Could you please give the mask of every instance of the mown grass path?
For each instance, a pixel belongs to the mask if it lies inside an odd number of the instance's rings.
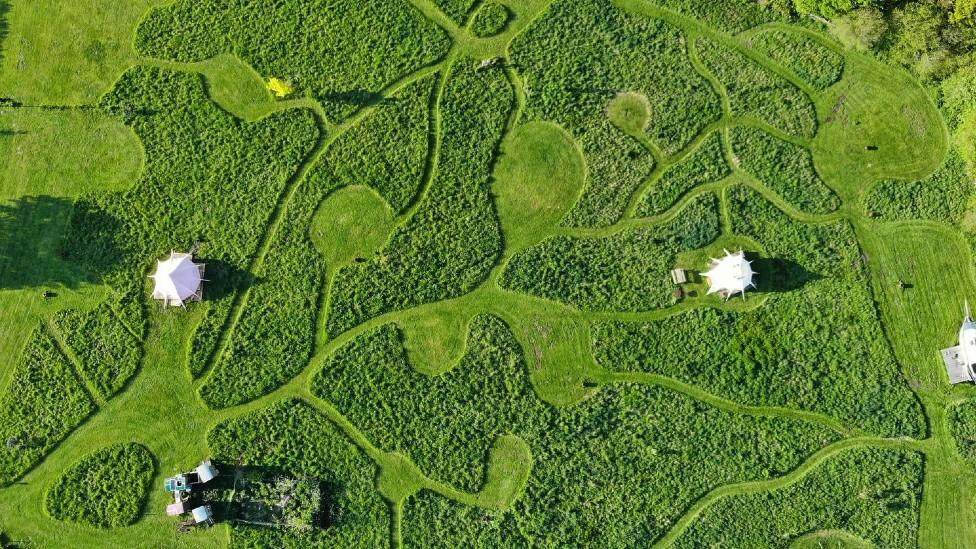
[[[667,547],[712,505],[723,498],[774,490],[796,483],[827,460],[857,447],[891,448],[925,453],[926,472],[920,544],[944,547],[976,546],[976,533],[966,515],[976,484],[953,444],[946,419],[947,406],[976,395],[970,387],[948,391],[933,353],[944,343],[944,325],[958,320],[950,314],[925,332],[922,342],[907,344],[919,339],[910,318],[918,302],[905,303],[891,293],[890,274],[904,267],[887,243],[900,240],[897,230],[925,231],[923,243],[954,241],[952,248],[919,245],[913,248],[933,270],[925,274],[948,279],[958,295],[976,295],[972,267],[946,275],[946,257],[964,253],[957,234],[940,225],[877,225],[864,216],[860,198],[880,174],[849,169],[845,177],[822,174],[845,202],[838,211],[822,216],[801,212],[733,162],[728,129],[742,126],[755,127],[793,144],[816,150],[817,139],[796,138],[750,117],[733,117],[727,90],[697,57],[696,38],[705,37],[743,53],[764,69],[783,77],[815,100],[826,98],[790,71],[743,43],[757,28],[732,37],[694,20],[642,0],[617,0],[628,11],[667,21],[686,32],[691,63],[721,98],[723,117],[705,127],[682,151],[667,157],[649,140],[645,145],[658,161],[653,172],[630,199],[622,222],[597,229],[555,228],[551,234],[598,237],[670,221],[700,194],[716,192],[722,197],[731,185],[747,185],[796,221],[808,223],[850,222],[871,262],[876,299],[890,342],[903,366],[920,368],[926,383],[918,392],[930,425],[929,437],[923,440],[876,438],[829,416],[805,410],[737,403],[668,377],[652,374],[611,374],[590,363],[564,375],[606,383],[638,383],[663,387],[731,413],[789,418],[826,426],[846,438],[821,449],[784,477],[716,486],[690,506],[657,545]],[[44,491],[56,476],[93,447],[134,440],[146,443],[161,462],[157,479],[195,461],[206,446],[206,434],[214,425],[292,396],[304,399],[340,428],[379,468],[378,490],[390,501],[394,540],[399,546],[403,502],[418,490],[427,489],[462,503],[494,510],[506,510],[522,491],[530,470],[508,471],[506,477],[491,475],[495,455],[522,455],[528,451],[517,437],[501,437],[492,449],[485,486],[478,493],[466,493],[427,475],[405,456],[378,448],[330,403],[311,394],[310,378],[333,351],[366,331],[386,323],[406,321],[443,308],[459,308],[469,314],[494,313],[516,328],[528,317],[588,322],[611,319],[647,322],[695,307],[717,306],[735,310],[763,306],[763,299],[719,305],[688,300],[672,308],[644,312],[586,313],[559,303],[504,290],[497,281],[513,251],[507,249],[481,286],[465,296],[383,314],[329,340],[324,330],[334,266],[326,275],[315,354],[303,372],[279,389],[243,405],[219,410],[207,409],[195,391],[208,377],[191,380],[176,349],[182,349],[190,334],[189,323],[173,314],[154,311],[141,370],[122,394],[107,401],[85,422],[18,483],[0,491],[0,513],[13,530],[40,543],[95,547],[138,539],[147,546],[223,546],[227,543],[225,530],[202,531],[187,537],[174,536],[170,520],[158,513],[167,497],[155,489],[145,518],[126,531],[98,533],[52,521],[41,509]],[[337,137],[369,116],[376,108],[369,105],[342,122],[328,120],[321,105],[310,98],[275,102],[253,84],[257,74],[234,57],[222,56],[199,63],[185,64],[143,58],[136,62],[204,75],[213,100],[234,115],[253,121],[280,109],[307,108],[317,114],[321,137],[280,196],[249,269],[260,275],[270,247],[301,182]],[[420,193],[396,223],[405,224],[421,205],[437,172],[442,128],[439,103],[452,66],[461,55],[508,58],[508,44],[546,11],[548,0],[526,2],[514,24],[500,36],[484,39],[471,37],[468,24],[459,26],[428,0],[410,0],[412,5],[451,36],[454,46],[444,59],[403,76],[380,93],[390,98],[405,86],[436,73],[441,76],[429,106],[429,150]],[[653,217],[634,218],[638,199],[667,168],[693,152],[712,131],[722,132],[724,152],[734,173],[724,180],[691,189],[664,213]],[[539,374],[531,379],[540,398],[564,406],[586,397],[586,393],[569,393],[555,381]],[[211,365],[225,348],[250,297],[246,291],[236,297]],[[517,67],[504,68],[517,98],[507,132],[519,125],[527,98]],[[948,296],[940,284],[917,292],[939,303],[938,311],[954,310],[957,295]],[[846,55],[849,63],[863,62],[815,31],[777,24],[760,26],[801,32]],[[930,167],[922,160],[902,167],[904,178],[916,177]],[[931,155],[944,154],[944,142],[930,144]],[[729,230],[728,210],[723,200],[724,228]],[[523,333],[519,337],[524,350],[532,345]],[[77,367],[75,354],[59,340]]]

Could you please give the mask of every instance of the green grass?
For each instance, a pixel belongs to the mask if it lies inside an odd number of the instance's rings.
[[[313,219],[310,231],[312,240],[326,259],[326,264],[333,268],[346,264],[358,258],[362,259],[370,256],[381,248],[387,239],[393,225],[392,213],[386,203],[367,187],[346,187],[334,193],[320,206]]]
[[[138,444],[117,444],[97,451],[87,456],[65,472],[49,490],[45,502],[46,511],[56,519],[86,524],[100,528],[120,528],[133,523],[142,513],[155,468],[153,457],[146,448]]]
[[[132,44],[137,26],[150,7],[161,4],[162,0],[135,0],[123,2],[108,0],[82,0],[65,3],[55,0],[13,0],[6,16],[8,33],[4,39],[0,81],[0,96],[11,97],[28,105],[78,105],[94,103],[102,93],[107,92],[126,69],[139,61]]]
[[[580,195],[587,168],[578,148],[570,135],[556,125],[542,122],[532,122],[516,128],[502,144],[501,155],[494,173],[493,191],[500,221],[506,236],[506,247],[510,250],[522,249],[538,242],[554,231]]]
[[[937,350],[954,342],[963,298],[976,296],[970,243],[962,233],[970,191],[931,94],[906,73],[839,46],[814,28],[755,1],[412,0],[401,4],[282,2],[262,8],[211,0],[114,4],[85,0],[67,6],[11,0],[0,48],[0,116],[0,312],[0,479],[0,527],[6,540],[43,547],[226,547],[631,546],[954,547],[974,545],[971,414],[976,389],[948,386]],[[264,472],[321,480],[330,525],[304,534],[233,522],[177,535],[161,479],[209,457]],[[149,299],[145,273],[160,254],[195,244],[208,264],[204,303],[165,312]],[[760,286],[741,301],[702,296],[706,285],[694,275],[710,257],[741,246],[756,258]],[[153,463],[124,468],[150,487],[146,496],[114,489],[104,496],[125,503],[99,508],[77,479],[106,477],[122,460],[91,459],[120,444],[143,448]],[[295,82],[297,95],[274,100],[264,84],[271,75]],[[677,264],[693,272],[678,294],[667,272]]]

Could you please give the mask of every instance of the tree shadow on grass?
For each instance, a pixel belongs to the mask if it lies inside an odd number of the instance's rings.
[[[73,203],[68,199],[49,196],[24,196],[11,201],[0,203],[0,289],[17,289],[48,286],[61,286],[74,289],[85,283],[98,282],[97,272],[90,269],[92,265],[72,260],[71,256],[62,245],[63,230],[72,218]],[[110,249],[105,249],[101,264],[117,261],[119,255],[113,244]],[[103,215],[98,220],[101,225],[117,226],[118,222]]]
[[[797,290],[809,283],[824,278],[820,274],[809,271],[799,264],[791,260],[779,258],[754,258],[752,262],[752,268],[756,272],[757,290],[761,292],[777,293]]]

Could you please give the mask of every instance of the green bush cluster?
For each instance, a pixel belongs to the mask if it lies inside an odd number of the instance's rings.
[[[0,487],[9,484],[28,470],[61,441],[94,410],[95,406],[83,383],[79,380],[72,364],[62,353],[50,335],[39,327],[30,337],[22,354],[15,365],[8,384],[0,397]]]
[[[716,131],[705,138],[694,151],[665,170],[657,180],[652,183],[640,200],[636,211],[638,216],[650,216],[663,213],[677,202],[679,198],[691,190],[701,185],[718,181],[732,173],[725,159],[721,133]]]
[[[973,191],[973,183],[967,171],[967,166],[955,148],[951,148],[941,167],[923,180],[911,182],[888,180],[879,183],[872,187],[866,198],[866,208],[870,216],[876,216],[886,221],[894,221],[914,219],[923,219],[941,222],[951,225],[957,225],[963,220]]]
[[[815,109],[811,99],[791,82],[761,66],[742,53],[700,36],[696,41],[695,45],[703,62],[724,86],[728,94],[733,115],[753,117],[791,135],[802,137],[812,137],[818,128]]]
[[[81,363],[82,373],[104,399],[110,398],[118,392],[136,372],[141,355],[141,338],[137,338],[120,319],[109,302],[105,302],[92,311],[63,310],[55,315],[53,322],[69,347],[74,351]]]
[[[733,152],[743,168],[758,178],[762,183],[798,209],[806,212],[822,214],[836,210],[841,204],[840,199],[822,180],[815,169],[812,156],[806,148],[777,138],[760,129],[748,127],[736,127],[731,130]]]
[[[243,548],[284,547],[389,547],[392,542],[388,504],[375,489],[376,467],[341,431],[308,404],[299,399],[280,401],[268,407],[218,424],[208,435],[208,443],[215,460],[238,464],[241,468],[270,472],[281,471],[291,476],[318,479],[327,498],[323,503],[327,515],[322,526],[306,533],[236,524],[232,526],[231,546]]]
[[[666,154],[675,153],[692,141],[706,125],[722,116],[720,101],[705,79],[695,71],[687,55],[684,35],[676,28],[662,21],[625,13],[611,3],[597,0],[563,0],[554,3],[542,17],[513,42],[511,59],[520,69],[526,85],[527,103],[525,113],[527,120],[547,120],[563,125],[579,141],[587,161],[589,178],[582,200],[571,214],[570,223],[576,225],[608,225],[620,218],[630,197],[651,172],[653,160],[638,142],[610,124],[606,112],[609,103],[620,92],[637,93],[647,97],[651,113],[645,136],[654,140]]]
[[[380,104],[376,113],[361,123],[347,130],[327,151],[325,157],[339,179],[347,185],[367,185],[376,190],[396,212],[402,212],[414,200],[421,186],[428,154],[429,121],[428,117],[435,77],[429,77],[411,84],[396,97]]]
[[[470,291],[483,281],[502,251],[501,231],[490,195],[491,171],[514,99],[511,87],[503,71],[494,68],[478,71],[472,59],[458,61],[443,93],[441,111],[443,135],[436,175],[417,210],[407,222],[393,233],[386,247],[367,262],[343,267],[335,276],[328,327],[329,334],[335,335],[384,312],[457,296]]]
[[[803,33],[774,29],[761,31],[747,40],[747,45],[766,54],[775,61],[792,72],[818,90],[824,90],[841,79],[845,63],[843,55],[825,46],[819,41]]]
[[[401,2],[363,2],[355,0],[317,0],[297,2],[253,3],[229,3],[217,0],[181,0],[172,4],[154,9],[140,26],[136,38],[136,49],[144,55],[184,62],[203,61],[221,53],[232,53],[251,65],[265,78],[276,77],[290,80],[298,92],[311,95],[320,100],[331,117],[339,119],[377,99],[377,93],[400,77],[435,61],[445,55],[450,45],[447,35],[411,6]]]
[[[215,363],[211,374],[200,388],[199,394],[210,407],[219,408],[241,404],[274,390],[299,373],[307,364],[311,356],[316,335],[316,319],[321,308],[320,299],[326,268],[325,261],[312,242],[308,230],[317,206],[337,185],[337,178],[328,176],[329,171],[323,166],[316,176],[304,179],[290,204],[279,231],[265,260],[260,283],[251,289],[246,305],[236,325],[230,333],[227,347]]]
[[[474,35],[478,37],[488,37],[496,35],[503,31],[514,15],[509,8],[503,4],[495,2],[488,2],[480,8],[472,25],[471,30]]]
[[[424,165],[427,145],[426,108],[431,92],[431,80],[422,80],[406,89],[390,106],[382,106],[375,115],[339,138],[326,153],[321,161],[299,185],[266,258],[259,284],[252,288],[245,308],[229,339],[229,345],[217,362],[211,376],[200,389],[201,396],[211,407],[226,407],[249,401],[279,387],[300,372],[312,354],[324,274],[328,266],[310,238],[308,229],[321,202],[342,183],[356,184],[360,177],[399,202],[398,207],[406,207],[417,191]],[[386,137],[378,132],[391,128],[373,122],[377,120],[394,126],[407,123],[403,115],[422,127],[396,129]],[[406,148],[402,142],[411,141],[415,143],[412,168],[406,156],[394,161]],[[400,150],[389,154],[390,162],[378,168],[384,150]],[[406,292],[405,288],[391,284],[387,292]],[[417,138],[423,141],[423,151],[417,150]],[[401,143],[386,142],[388,138]]]
[[[464,23],[468,15],[476,4],[476,0],[434,0],[434,2],[443,13],[460,25]]]
[[[141,513],[146,500],[155,469],[154,458],[148,449],[137,443],[121,443],[98,450],[82,459],[63,473],[47,492],[45,506],[47,513],[58,520],[80,523],[102,528],[119,528],[134,523]]]
[[[632,196],[651,173],[655,165],[654,158],[640,142],[613,126],[608,119],[596,121],[584,136],[582,144],[587,165],[587,182],[579,199],[564,219],[563,224],[570,226],[594,227],[609,226],[621,219]],[[587,154],[588,149],[596,154]]]
[[[674,286],[668,273],[674,267],[679,253],[700,248],[716,239],[720,233],[718,202],[714,194],[705,194],[687,205],[674,220],[666,225],[625,230],[608,237],[552,237],[512,258],[502,276],[501,285],[506,288],[567,303],[583,310],[598,311],[647,311],[675,304]]]
[[[712,0],[657,0],[656,4],[702,22],[711,27],[733,34],[774,21],[787,20],[789,16],[788,10],[782,9],[782,5],[779,1],[767,2],[756,2],[752,0],[726,0],[718,4]]]
[[[538,542],[562,547],[583,543],[590,546],[651,545],[689,504],[719,484],[780,475],[797,466],[805,456],[836,438],[824,427],[792,420],[731,414],[661,388],[636,385],[607,386],[574,407],[554,407],[541,401],[533,392],[522,349],[504,322],[489,315],[473,319],[463,360],[452,370],[433,377],[416,371],[408,364],[399,329],[388,324],[363,333],[332,355],[313,379],[313,391],[328,400],[382,450],[404,452],[429,476],[467,490],[479,490],[484,479],[485,461],[491,442],[499,435],[514,434],[528,442],[534,461],[526,492],[506,515],[463,508],[422,493],[407,501],[402,527],[406,546],[523,546]],[[459,516],[479,519],[455,522]]]
[[[892,548],[913,548],[919,546],[919,527],[922,491],[923,457],[917,453],[886,449],[861,448],[848,451],[820,465],[797,483],[772,491],[724,498],[706,510],[674,544],[676,548],[694,548],[719,544],[737,547],[785,547],[792,541],[814,532],[838,531],[845,532],[865,541],[865,546]]]
[[[782,406],[821,412],[880,436],[923,435],[924,423],[919,404],[901,376],[878,319],[869,286],[868,275],[852,228],[844,222],[817,225],[796,223],[750,189],[738,185],[729,190],[733,233],[754,239],[766,249],[762,258],[754,263],[760,290],[769,298],[756,310],[738,313],[701,308],[647,323],[606,322],[594,325],[594,353],[599,363],[609,369],[652,372],[672,377],[745,404]]]
[[[207,264],[203,306],[207,311],[191,343],[190,370],[198,374],[207,364],[229,312],[234,295],[253,282],[247,269],[286,183],[315,144],[319,132],[312,114],[304,109],[277,113],[251,124],[231,116],[208,99],[200,76],[147,67],[137,67],[126,73],[111,92],[102,98],[100,106],[111,114],[123,117],[139,136],[146,150],[146,165],[142,177],[130,191],[84,197],[75,207],[67,233],[64,255],[102,273],[118,293],[128,296],[126,325],[142,326],[141,311],[136,305],[148,299],[144,276],[155,260],[167,255],[172,250],[185,251],[197,243],[196,259]]]
[[[955,441],[956,446],[965,459],[976,465],[976,401],[972,400],[967,400],[956,406],[951,411],[949,417],[949,421]]]

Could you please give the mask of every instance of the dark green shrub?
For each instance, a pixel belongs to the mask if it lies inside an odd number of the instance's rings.
[[[811,153],[806,148],[776,138],[762,130],[748,127],[734,127],[731,133],[733,150],[742,167],[796,208],[806,212],[823,214],[836,210],[841,204],[840,199],[823,181],[815,170]]]
[[[405,89],[396,97],[380,104],[377,111],[364,121],[348,130],[331,145],[325,156],[326,161],[340,181],[347,185],[366,185],[373,188],[386,199],[395,212],[401,212],[415,199],[421,186],[428,154],[429,119],[429,104],[432,100],[432,90],[436,80],[434,76],[418,81]]]
[[[72,364],[62,353],[52,338],[41,327],[30,336],[24,351],[14,366],[9,383],[0,397],[0,455],[0,486],[9,484],[28,470],[61,441],[96,408],[83,383],[79,380]]]
[[[443,13],[460,25],[464,23],[468,15],[476,3],[476,0],[434,0],[434,4],[438,6]]]
[[[775,29],[761,31],[747,40],[747,45],[764,53],[818,90],[823,90],[841,79],[845,63],[843,55],[825,46],[817,40],[803,33]]]
[[[286,400],[218,424],[208,435],[208,443],[216,460],[235,463],[244,468],[253,468],[259,471],[281,471],[293,476],[317,479],[325,489],[326,498],[323,502],[328,514],[322,526],[304,534],[257,526],[237,525],[232,526],[231,546],[244,548],[285,547],[387,547],[392,545],[388,504],[375,489],[376,467],[341,431],[308,404],[300,400]]]
[[[134,523],[139,517],[145,504],[155,468],[153,456],[143,445],[132,443],[122,443],[103,448],[83,458],[63,473],[47,492],[45,506],[47,513],[59,520],[86,524],[100,528],[119,528]]]
[[[53,322],[69,347],[73,350],[81,362],[83,374],[96,389],[101,397],[107,399],[116,394],[136,372],[141,355],[141,337],[137,338],[116,314],[110,303],[106,302],[91,311],[64,310],[55,315]]]
[[[638,216],[649,216],[663,213],[677,202],[679,198],[694,188],[704,184],[717,182],[732,173],[724,157],[721,133],[717,131],[707,136],[696,149],[673,165],[667,168],[650,186],[640,200],[637,210]]]
[[[968,400],[954,407],[949,415],[949,421],[957,448],[964,458],[970,462],[976,465],[976,401]]]
[[[941,167],[923,180],[911,182],[888,180],[879,183],[872,187],[866,198],[866,208],[870,215],[879,217],[886,221],[896,221],[914,219],[922,219],[936,221],[957,226],[963,219],[973,191],[973,182],[967,171],[967,167],[956,149],[952,148]]]
[[[328,322],[328,333],[336,335],[368,319],[388,311],[453,297],[468,292],[482,282],[501,253],[501,234],[489,187],[492,167],[513,101],[512,91],[503,71],[496,69],[477,71],[472,60],[462,60],[456,65],[443,93],[442,104],[443,135],[436,175],[416,213],[391,235],[391,239],[379,255],[364,263],[343,267],[335,276]]]
[[[565,0],[554,3],[545,14],[512,44],[512,60],[519,68],[527,87],[526,119],[556,122],[571,132],[580,143],[588,164],[588,183],[580,202],[570,215],[566,224],[591,226],[612,224],[622,216],[631,196],[649,175],[654,164],[653,159],[640,143],[611,125],[605,112],[609,104],[619,92],[633,92],[645,96],[650,106],[650,121],[645,132],[667,155],[681,150],[708,124],[721,116],[720,101],[705,79],[695,71],[687,56],[684,33],[664,22],[623,12],[612,3],[595,0]]]
[[[677,254],[699,248],[716,239],[720,234],[718,202],[714,195],[708,194],[694,200],[667,225],[645,228],[627,229],[608,237],[582,237],[554,236],[515,256],[505,269],[501,281],[503,287],[570,304],[583,310],[610,311],[646,311],[675,304],[674,289],[668,272],[676,266]]]
[[[848,451],[821,464],[797,483],[772,491],[724,498],[706,510],[674,544],[675,548],[691,548],[721,544],[737,547],[785,547],[791,541],[811,532],[842,531],[862,539],[870,546],[892,548],[913,548],[919,546],[919,528],[922,492],[923,456],[917,453],[887,449],[859,448]]]
[[[488,37],[498,34],[503,31],[514,15],[507,6],[496,2],[488,2],[480,8],[472,25],[471,29],[473,34],[478,37]]]
[[[791,135],[802,137],[813,137],[817,128],[817,119],[813,103],[805,93],[783,77],[766,69],[742,53],[702,37],[695,40],[695,46],[703,62],[725,87],[731,104],[732,115],[753,117]]]

